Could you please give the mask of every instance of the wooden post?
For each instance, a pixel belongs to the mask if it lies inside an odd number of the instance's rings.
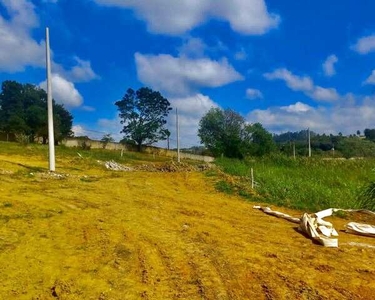
[[[251,186],[253,190],[254,188],[254,175],[253,168],[251,168]]]

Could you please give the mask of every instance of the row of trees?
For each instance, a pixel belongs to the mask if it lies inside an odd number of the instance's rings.
[[[272,136],[260,123],[250,124],[238,113],[230,109],[211,108],[200,120],[198,134],[203,145],[212,155],[239,158],[247,156],[262,156],[274,152],[281,152],[290,155],[295,151],[297,155],[307,155],[307,131],[289,132]],[[161,140],[167,139],[171,134],[165,126],[167,117],[172,108],[169,101],[158,92],[146,87],[142,87],[136,91],[128,89],[123,98],[115,103],[118,109],[123,127],[122,132],[124,136],[123,142],[135,144],[140,151],[142,145],[149,145]],[[40,136],[45,144],[48,138],[47,107],[47,93],[35,85],[23,84],[13,81],[4,81],[1,86],[0,101],[0,132],[19,134],[29,136],[31,141]],[[321,135],[311,132],[311,144],[314,154],[325,154],[334,149],[344,156],[375,156],[375,129],[364,129],[364,139],[357,130],[357,134],[345,138],[342,134],[334,135]],[[56,142],[74,134],[71,132],[73,117],[63,106],[53,101],[55,134]],[[114,139],[110,136],[105,136],[102,141],[105,145]]]
[[[315,155],[336,156],[352,157],[357,156],[375,156],[375,141],[369,133],[374,132],[375,134],[375,129],[365,129],[364,131],[365,135],[361,137],[359,129],[356,134],[345,136],[340,133],[336,135],[331,134],[329,135],[310,132],[311,140],[311,146],[312,150]],[[288,132],[277,135],[274,135],[274,139],[278,146],[279,151],[291,156],[295,148],[297,155],[307,155],[308,151],[307,147],[308,143],[308,130],[303,130],[298,132]]]
[[[276,146],[270,133],[265,130],[260,123],[251,124],[247,124],[242,116],[236,112],[230,109],[222,110],[218,108],[213,108],[200,120],[198,135],[205,146],[213,155],[218,156],[222,155],[230,157],[242,158],[246,156],[261,156],[269,153],[275,150]],[[165,127],[167,117],[171,109],[169,101],[159,93],[148,88],[144,87],[136,91],[129,89],[121,100],[115,103],[118,109],[121,122],[124,126],[121,132],[125,134],[123,142],[137,144],[139,151],[143,144],[149,145],[158,141],[167,139],[171,134]]]
[[[8,134],[10,133],[28,136],[31,141],[40,136],[45,144],[48,138],[47,100],[47,93],[42,89],[34,85],[28,84],[22,84],[15,81],[3,81],[0,96],[0,131]],[[59,141],[68,136],[73,134],[71,130],[72,127],[73,117],[63,106],[53,101],[55,140]]]
[[[306,156],[308,154],[307,141],[308,131],[290,132],[272,136],[260,123],[249,124],[240,114],[230,109],[211,108],[200,120],[198,134],[202,143],[211,155],[238,158],[249,156],[261,156],[276,152],[292,155]],[[165,127],[167,116],[171,109],[169,101],[159,93],[147,88],[141,88],[136,91],[129,89],[121,100],[116,102],[120,115],[121,121],[124,126],[122,131],[125,135],[123,142],[136,144],[139,150],[143,144],[149,145],[160,140],[168,139],[170,133]],[[364,129],[365,140],[358,130],[356,135],[345,137],[340,133],[336,135],[321,135],[311,132],[311,145],[314,155],[332,155],[350,157],[355,156],[375,156],[375,129]]]

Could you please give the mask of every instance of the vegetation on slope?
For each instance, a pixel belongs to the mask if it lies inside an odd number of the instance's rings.
[[[315,211],[331,207],[346,208],[360,208],[375,209],[375,203],[374,198],[369,200],[370,197],[365,198],[360,196],[363,190],[375,176],[375,160],[371,159],[361,160],[329,160],[300,158],[295,160],[280,155],[257,159],[236,160],[223,158],[216,161],[216,164],[221,167],[224,172],[230,175],[240,177],[242,182],[246,182],[249,187],[251,187],[250,174],[253,167],[255,180],[257,184],[255,188],[260,197],[258,200],[292,208],[302,209],[311,211]],[[227,191],[231,189],[226,187]]]

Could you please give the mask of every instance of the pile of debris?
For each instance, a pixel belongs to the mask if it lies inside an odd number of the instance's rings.
[[[35,174],[36,173],[29,173],[29,175],[34,176],[36,175],[43,179],[65,179],[71,175],[67,174],[59,173],[55,172],[50,171],[46,172],[39,172]]]
[[[253,206],[254,209],[258,209],[269,215],[272,215],[300,225],[298,229],[305,234],[325,247],[338,247],[338,233],[330,222],[323,220],[323,218],[334,215],[332,214],[340,211],[352,213],[354,212],[368,214],[374,216],[375,212],[363,209],[343,209],[331,208],[312,214],[304,213],[301,218],[296,218],[281,212],[271,210],[269,207]],[[351,222],[345,226],[347,233],[372,237],[375,237],[375,226],[373,225]]]
[[[193,165],[181,162],[179,163],[174,161],[170,161],[165,163],[157,165],[153,164],[142,165],[137,167],[136,166],[136,170],[150,172],[185,172],[204,171],[208,170],[212,168],[212,166],[208,164],[197,165]]]
[[[112,160],[104,163],[105,167],[110,170],[117,171],[133,171],[133,168],[122,165]]]
[[[98,163],[103,164],[108,170],[119,171],[133,171],[156,172],[184,172],[205,171],[213,168],[213,165],[207,164],[193,165],[181,162],[180,163],[173,161],[166,162],[162,164],[145,164],[133,167],[127,167],[112,160],[102,163],[101,161],[97,161]]]

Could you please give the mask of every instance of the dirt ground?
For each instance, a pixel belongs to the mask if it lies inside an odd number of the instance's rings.
[[[375,299],[375,249],[365,245],[375,246],[375,239],[347,234],[342,231],[348,219],[330,218],[339,232],[339,249],[325,248],[315,244],[296,230],[296,225],[267,215],[252,208],[253,203],[214,191],[213,179],[200,172],[121,172],[107,171],[100,165],[90,167],[78,159],[58,160],[58,171],[69,176],[52,176],[34,167],[47,167],[39,158],[0,155],[0,299],[254,299]],[[301,212],[272,207],[299,217]],[[365,219],[374,225],[375,219]]]

